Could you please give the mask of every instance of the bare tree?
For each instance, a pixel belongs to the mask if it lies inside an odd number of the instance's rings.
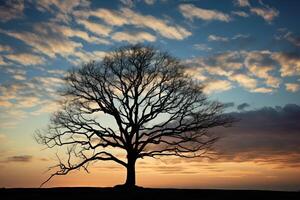
[[[231,119],[223,115],[223,105],[217,102],[209,101],[202,91],[204,86],[184,73],[184,68],[177,59],[152,47],[140,45],[133,45],[120,48],[110,53],[99,63],[91,62],[78,69],[71,70],[65,79],[65,87],[63,91],[64,99],[61,110],[53,114],[49,128],[44,132],[40,132],[36,134],[38,142],[50,148],[57,146],[62,147],[67,146],[67,157],[65,162],[59,158],[59,164],[53,167],[59,169],[48,178],[44,183],[48,181],[55,175],[64,175],[73,170],[82,168],[88,171],[88,165],[93,161],[113,161],[127,168],[127,178],[124,185],[128,187],[135,187],[135,168],[136,160],[140,158],[163,156],[175,156],[187,158],[193,158],[206,155],[210,148],[217,138],[208,133],[208,129],[217,126],[225,126],[231,123]],[[124,152],[124,157],[116,155],[116,148]],[[112,123],[104,123],[106,116]]]

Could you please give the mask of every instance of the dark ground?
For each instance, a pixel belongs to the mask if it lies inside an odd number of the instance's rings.
[[[300,199],[300,192],[291,192],[269,191],[241,190],[215,190],[193,189],[158,189],[142,188],[131,191],[122,189],[110,188],[40,188],[30,188],[4,189],[0,189],[0,199],[7,199],[11,200],[18,199],[28,199],[32,200],[37,199],[41,200],[48,199],[73,199],[71,200],[79,199],[83,200],[106,199],[141,199],[139,200],[146,199],[156,200],[163,199],[170,199],[174,200],[178,199],[182,200],[221,199],[221,200],[228,199],[250,199],[254,200],[263,199],[278,199],[287,200],[291,199],[295,200]]]

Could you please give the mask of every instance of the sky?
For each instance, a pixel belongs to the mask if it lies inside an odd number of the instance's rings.
[[[152,45],[180,59],[186,66],[186,72],[206,85],[204,92],[213,100],[217,100],[225,103],[228,111],[241,120],[230,128],[213,130],[223,137],[215,146],[219,158],[211,160],[195,159],[190,160],[175,158],[149,159],[137,161],[137,184],[147,187],[250,189],[300,190],[300,37],[299,14],[300,0],[184,0],[180,1],[162,0],[122,0],[118,1],[58,0],[0,0],[0,6],[0,187],[38,187],[49,175],[47,168],[55,163],[55,154],[57,150],[48,150],[37,144],[34,138],[34,132],[47,126],[51,113],[58,109],[57,101],[60,97],[56,92],[63,84],[62,79],[70,68],[78,67],[91,60],[101,61],[106,54],[123,45],[140,43]],[[98,163],[91,167],[91,174],[79,171],[66,176],[53,179],[46,187],[59,186],[111,186],[122,183],[125,177],[125,170],[114,163]]]

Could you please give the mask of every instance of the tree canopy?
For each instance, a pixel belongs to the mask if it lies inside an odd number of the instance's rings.
[[[185,73],[185,68],[180,61],[167,53],[151,47],[142,45],[132,45],[119,48],[107,54],[101,62],[91,62],[84,65],[80,68],[74,68],[66,75],[64,88],[61,92],[63,99],[60,110],[53,114],[47,131],[36,133],[37,141],[49,147],[68,147],[66,160],[59,158],[59,162],[54,168],[58,169],[46,182],[56,175],[64,175],[73,170],[82,168],[88,170],[89,163],[96,161],[113,161],[127,168],[127,177],[125,185],[130,187],[135,185],[135,164],[137,159],[148,157],[169,156],[177,156],[187,158],[192,158],[206,155],[210,148],[217,138],[209,133],[210,128],[229,125],[232,120],[223,113],[223,105],[218,102],[209,100],[203,92],[204,84],[197,81]],[[123,151],[127,155],[124,158],[117,156],[116,149]],[[105,118],[112,119],[110,123],[106,123]]]

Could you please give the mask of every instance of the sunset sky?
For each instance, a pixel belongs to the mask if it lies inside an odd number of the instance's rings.
[[[207,188],[246,189],[300,190],[300,14],[300,1],[296,0],[133,0],[106,1],[72,0],[0,0],[0,187],[38,187],[50,174],[46,172],[48,167],[56,164],[55,149],[48,150],[36,143],[34,136],[35,130],[46,128],[51,113],[58,109],[57,101],[60,97],[56,91],[63,83],[62,79],[70,67],[78,67],[91,60],[101,61],[105,54],[122,45],[140,43],[153,45],[179,58],[187,67],[185,72],[206,84],[204,91],[212,100],[217,100],[226,104],[226,111],[241,120],[229,128],[212,130],[221,136],[221,140],[216,144],[215,149],[218,154],[214,160],[167,158],[138,160],[137,165],[137,184],[146,187]],[[82,171],[74,172],[67,176],[54,178],[46,187],[63,186],[112,186],[123,183],[125,178],[125,169],[111,162],[99,162],[90,168],[90,175]]]

